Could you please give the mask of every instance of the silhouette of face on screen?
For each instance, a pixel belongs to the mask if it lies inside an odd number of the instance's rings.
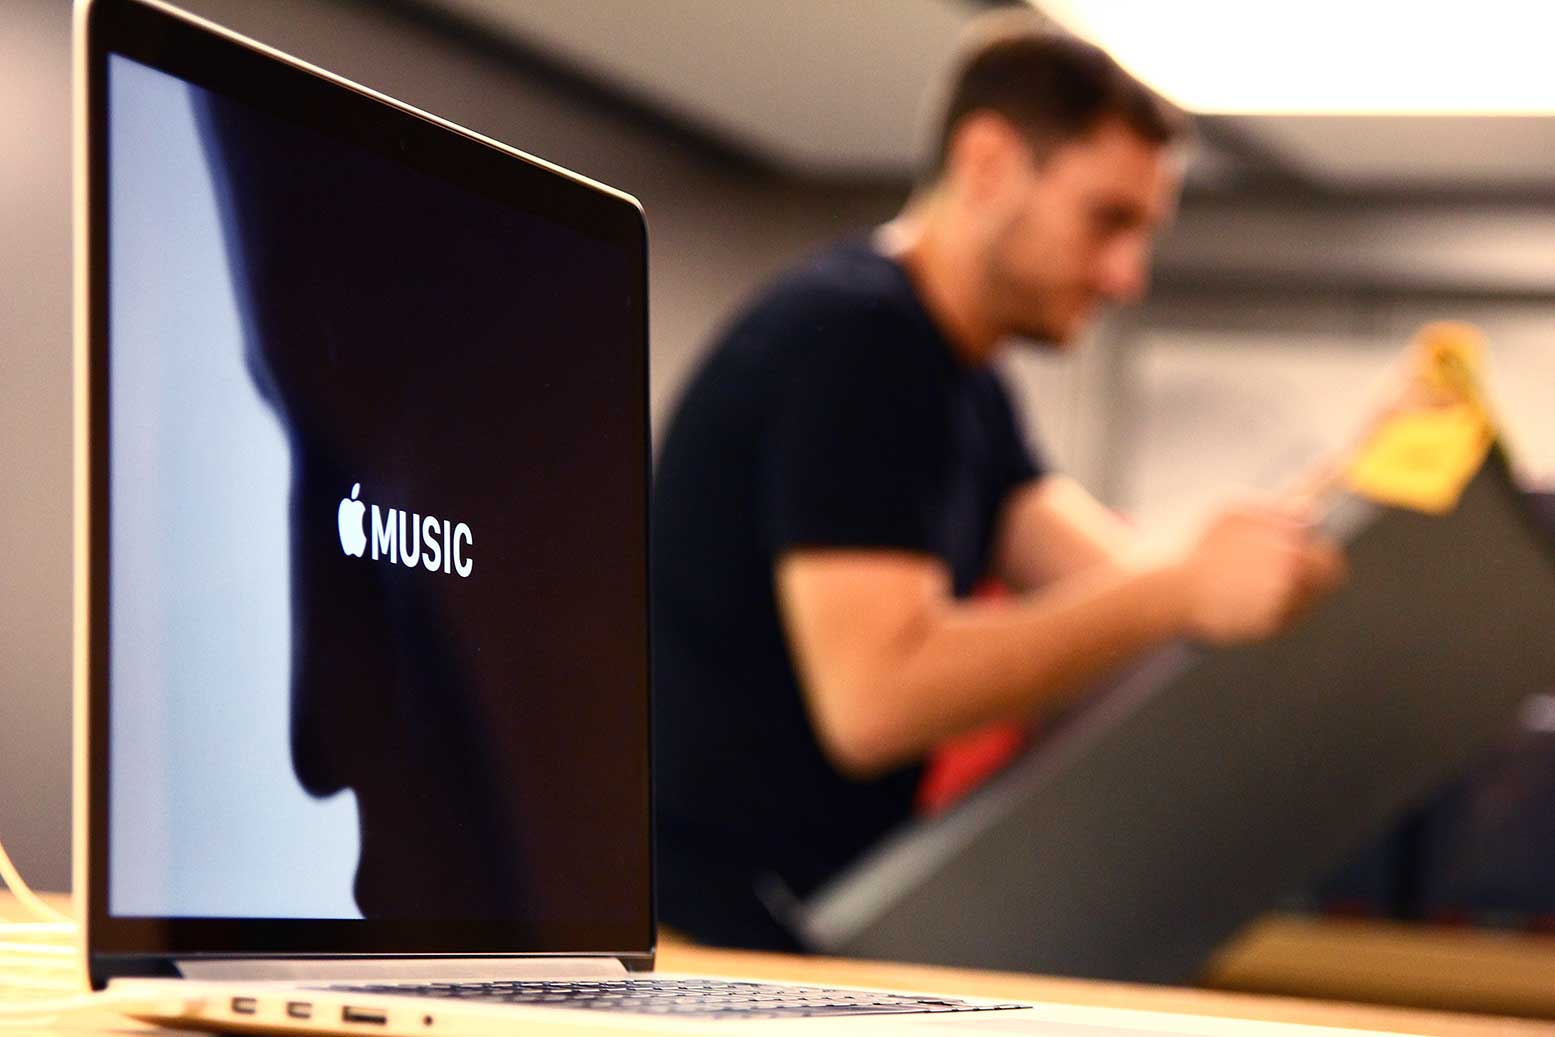
[[[223,220],[245,334],[246,365],[283,425],[291,452],[290,545],[293,637],[290,746],[297,779],[315,797],[353,788],[359,805],[362,845],[354,896],[367,918],[525,919],[544,909],[632,917],[647,903],[646,877],[622,884],[620,870],[646,842],[646,810],[633,799],[612,806],[591,790],[646,786],[645,761],[633,748],[647,737],[622,676],[641,669],[641,564],[641,445],[627,413],[609,402],[633,398],[631,365],[609,356],[633,341],[627,307],[601,304],[588,289],[592,274],[624,280],[628,260],[596,240],[465,191],[381,157],[208,94],[197,106]]]

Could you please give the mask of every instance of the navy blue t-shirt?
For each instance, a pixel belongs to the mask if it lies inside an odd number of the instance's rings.
[[[706,942],[752,947],[793,948],[780,916],[789,897],[804,898],[910,814],[920,770],[915,764],[863,783],[843,777],[828,764],[810,726],[775,599],[774,566],[787,551],[809,548],[900,549],[944,560],[964,596],[987,574],[999,512],[1011,492],[1039,475],[996,372],[960,362],[924,308],[902,267],[860,242],[824,252],[777,282],[729,327],[688,386],[663,443],[652,500],[655,762],[660,920]]]

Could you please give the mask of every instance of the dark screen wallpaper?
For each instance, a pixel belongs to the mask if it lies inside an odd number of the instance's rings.
[[[197,88],[191,92],[233,274],[246,372],[279,421],[289,450],[290,765],[298,783],[315,798],[353,790],[361,821],[354,898],[367,919],[522,920],[620,926],[649,915],[645,550],[646,424],[638,263],[626,249]],[[223,781],[215,774],[178,776],[179,781]],[[116,687],[116,704],[135,693]]]

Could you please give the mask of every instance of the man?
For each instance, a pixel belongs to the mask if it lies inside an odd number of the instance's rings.
[[[954,81],[932,170],[901,216],[868,241],[837,246],[778,281],[730,326],[688,388],[663,446],[653,502],[657,799],[661,920],[707,942],[791,949],[775,897],[804,897],[910,814],[923,756],[942,740],[994,720],[1029,721],[1145,651],[1178,636],[1225,644],[1275,633],[1341,573],[1342,559],[1292,515],[1253,507],[1222,514],[1187,551],[1146,558],[1125,524],[1082,490],[1029,455],[1004,390],[988,363],[1015,338],[1066,346],[1077,339],[1103,301],[1132,302],[1145,291],[1152,235],[1171,215],[1180,178],[1172,147],[1184,120],[1096,47],[1007,21],[973,41]],[[972,587],[992,575],[1020,594],[1013,602],[968,601]]]

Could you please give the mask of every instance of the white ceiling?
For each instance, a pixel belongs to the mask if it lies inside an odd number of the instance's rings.
[[[1227,122],[1287,168],[1319,184],[1345,189],[1408,188],[1426,190],[1459,189],[1555,192],[1555,116],[1307,116],[1281,115],[1252,117],[1227,117]]]
[[[1555,79],[1549,75],[1549,41],[1555,34],[1555,5],[1524,0],[1320,0],[1303,0],[1298,7],[1230,0],[1037,0],[1046,14],[1071,31],[1102,44],[1125,67],[1181,105],[1198,112],[1221,114],[1512,114],[1555,115]]]
[[[917,122],[923,96],[954,50],[958,30],[985,7],[973,0],[561,0],[425,0],[429,5],[546,53],[676,119],[779,166],[819,177],[906,176],[914,166],[922,135]],[[1263,164],[1325,188],[1555,192],[1555,116],[1244,116],[1208,119],[1206,138],[1222,142],[1216,128],[1229,129],[1238,156],[1207,154],[1195,164],[1199,182],[1221,184],[1246,165]]]
[[[948,64],[960,26],[978,9],[962,0],[541,0],[431,0],[434,5],[560,57],[592,77],[615,85],[667,112],[775,162],[810,172],[837,174],[898,174],[912,165],[919,99],[933,70]]]

